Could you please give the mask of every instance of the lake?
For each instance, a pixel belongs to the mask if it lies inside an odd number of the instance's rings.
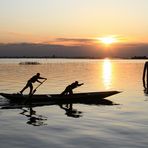
[[[40,147],[49,148],[77,148],[113,148],[117,147],[122,148],[147,148],[148,144],[148,97],[143,90],[142,77],[145,60],[124,60],[118,59],[114,60],[106,59],[102,60],[90,59],[0,59],[0,92],[15,93],[20,91],[24,86],[29,78],[38,72],[40,72],[42,76],[47,78],[47,81],[38,88],[36,92],[40,94],[61,93],[65,88],[65,87],[76,80],[84,84],[84,85],[74,90],[74,92],[86,92],[101,91],[116,90],[122,92],[107,98],[108,99],[119,105],[108,106],[106,105],[92,105],[74,104],[73,108],[79,111],[79,116],[73,117],[67,115],[63,109],[56,105],[48,106],[34,107],[32,111],[34,115],[34,118],[30,118],[30,111],[28,108],[18,109],[2,109],[4,106],[9,104],[8,100],[0,96],[0,128],[0,142],[2,148],[42,148]],[[26,61],[37,62],[41,63],[37,65],[23,65],[18,63]],[[24,93],[28,94],[28,88]],[[34,86],[38,85],[36,82]]]

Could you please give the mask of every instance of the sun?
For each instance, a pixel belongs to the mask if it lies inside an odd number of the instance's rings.
[[[101,37],[97,39],[104,44],[109,45],[114,43],[117,42],[117,38],[113,36],[107,36],[105,37]]]

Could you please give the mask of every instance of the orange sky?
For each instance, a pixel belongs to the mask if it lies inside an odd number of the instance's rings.
[[[148,37],[147,39],[148,31],[148,0],[20,0],[0,0],[0,17],[1,21],[0,26],[0,43],[25,42],[46,43],[54,41],[55,44],[55,38],[63,38],[70,39],[68,38],[81,39],[90,39],[94,40],[98,38],[109,36],[115,36],[119,42],[133,42],[148,43]]]

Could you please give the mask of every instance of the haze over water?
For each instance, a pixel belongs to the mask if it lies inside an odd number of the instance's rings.
[[[9,147],[13,148],[20,147],[34,147],[38,148],[42,147],[67,148],[73,148],[77,147],[88,148],[95,148],[99,147],[104,148],[113,148],[117,147],[124,148],[126,147],[131,148],[146,148],[148,144],[147,140],[148,138],[148,97],[143,93],[142,78],[143,68],[145,60],[112,60],[108,59],[100,60],[90,60],[84,59],[80,60],[76,59],[0,59],[0,92],[15,93],[19,91],[25,85],[27,80],[33,75],[40,71],[42,77],[47,77],[47,81],[39,87],[36,93],[42,94],[61,93],[67,85],[76,80],[85,84],[84,85],[74,90],[74,92],[84,92],[99,91],[116,90],[122,93],[106,98],[118,104],[113,106],[105,106],[101,105],[97,106],[91,105],[74,104],[74,108],[82,112],[82,117],[76,118],[68,117],[62,109],[58,106],[45,106],[33,108],[38,116],[44,120],[39,120],[39,126],[34,126],[29,123],[29,116],[20,114],[23,110],[19,109],[1,109],[0,112],[0,137],[1,147]],[[18,63],[23,61],[36,61],[42,63],[38,65],[21,65]],[[6,99],[0,97],[0,103],[1,107],[8,103]],[[28,94],[28,91],[24,92]]]

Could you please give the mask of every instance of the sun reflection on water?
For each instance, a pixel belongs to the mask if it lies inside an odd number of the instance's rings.
[[[112,78],[112,65],[110,59],[104,59],[103,64],[103,82],[104,86],[106,89],[110,89]]]

